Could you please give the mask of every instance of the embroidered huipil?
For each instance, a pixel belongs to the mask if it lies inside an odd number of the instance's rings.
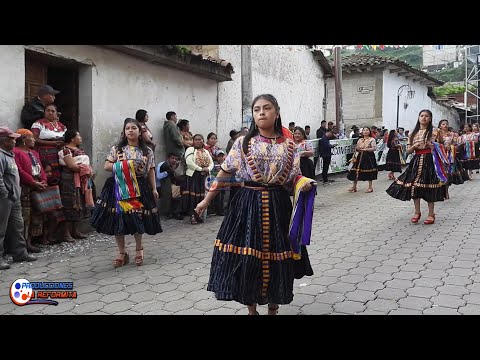
[[[247,155],[243,153],[242,147],[244,136],[237,138],[224,162],[222,163],[221,168],[228,173],[235,173],[237,181],[253,181],[277,185],[291,185],[296,176],[300,174],[300,161],[299,152],[295,150],[295,145],[292,140],[281,137],[276,141],[272,141],[259,135],[251,138],[249,146],[249,151]]]

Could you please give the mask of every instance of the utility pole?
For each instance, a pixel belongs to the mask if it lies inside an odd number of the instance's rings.
[[[343,112],[342,89],[342,76],[341,53],[341,46],[334,46],[334,64],[335,86],[335,94],[336,116],[336,126],[340,134],[345,134],[345,129],[343,119]]]
[[[242,127],[250,127],[251,115],[251,103],[253,99],[252,88],[252,76],[251,45],[241,45],[241,81],[242,103]]]

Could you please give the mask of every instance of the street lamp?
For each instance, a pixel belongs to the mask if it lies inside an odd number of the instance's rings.
[[[398,129],[399,125],[399,104],[400,96],[404,89],[407,88],[408,88],[407,97],[407,99],[411,99],[414,97],[415,93],[408,84],[407,84],[400,86],[400,87],[397,91],[397,104],[396,123],[396,129]]]

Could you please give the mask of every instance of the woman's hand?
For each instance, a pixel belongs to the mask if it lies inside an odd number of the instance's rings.
[[[200,202],[199,202],[194,210],[199,217],[201,217],[203,213],[208,207],[208,201],[207,203],[205,199]]]
[[[309,191],[311,190],[313,185],[311,184],[313,183],[307,183],[305,184],[301,187],[300,191],[305,192]]]
[[[159,197],[159,195],[156,189],[154,189],[153,188],[152,193],[154,197],[155,201],[158,201]]]

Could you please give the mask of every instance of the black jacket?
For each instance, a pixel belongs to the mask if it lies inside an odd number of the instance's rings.
[[[326,133],[321,139],[319,143],[319,156],[322,157],[328,157],[332,155],[331,152],[332,147],[335,147],[329,143],[330,139],[327,137]]]
[[[44,118],[44,113],[45,107],[42,103],[38,97],[37,97],[25,105],[24,106],[21,112],[21,122],[26,129],[30,129],[34,122],[40,119]]]
[[[323,135],[325,134],[327,129],[322,127],[318,128],[320,129],[317,129],[316,133],[317,139],[322,139]]]

